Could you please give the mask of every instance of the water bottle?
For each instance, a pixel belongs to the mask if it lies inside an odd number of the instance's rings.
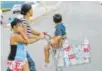
[[[89,63],[90,59],[89,60],[90,56],[90,50],[89,45],[89,41],[86,37],[83,43],[82,49],[83,53],[83,59],[84,63]]]
[[[84,57],[89,58],[90,58],[90,50],[89,45],[89,41],[86,37],[83,43],[82,49]]]
[[[70,67],[70,63],[68,55],[64,55],[64,64],[66,67]]]
[[[67,37],[64,41],[63,46],[63,48],[66,48],[69,44]]]
[[[64,53],[62,49],[59,49],[58,52],[58,59],[57,57],[58,61],[58,67],[63,67],[64,65]]]
[[[64,55],[67,55],[68,57],[68,54],[72,53],[71,48],[71,46],[69,44],[67,39],[65,39],[63,47],[64,49]]]
[[[76,48],[76,54],[75,52],[76,60],[76,64],[82,64],[83,63],[82,58],[82,56],[81,45],[78,45]]]
[[[69,54],[71,55],[67,55],[69,56],[70,64],[72,65],[76,65],[76,63],[77,63],[75,54]]]

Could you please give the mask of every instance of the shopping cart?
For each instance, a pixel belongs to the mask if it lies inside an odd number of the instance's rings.
[[[66,42],[66,40],[69,41],[69,39],[68,40],[65,36],[65,39],[61,46],[60,45],[61,48],[56,49],[56,50],[52,48],[52,46],[50,42],[51,37],[52,38],[49,34],[45,33],[46,36],[45,37],[46,40],[50,46],[51,51],[50,52],[53,59],[53,62],[55,66],[55,71],[59,71],[59,67],[61,71],[63,71],[63,67],[68,67],[76,65],[85,64],[89,63],[91,59],[90,52],[90,47],[88,39],[85,38],[84,42],[82,43],[83,42],[79,43],[78,42],[74,40],[70,40],[71,41],[69,42],[73,41],[72,44],[68,42]],[[63,58],[61,59],[63,60],[61,64],[63,64],[61,66],[57,65],[59,64],[58,60],[59,62],[59,58]],[[65,53],[61,56],[60,52]],[[56,52],[59,51],[58,53]]]
[[[60,48],[54,49],[53,49],[51,44],[50,41],[52,37],[47,33],[45,32],[44,31],[45,39],[48,43],[50,46],[50,52],[53,60],[53,64],[55,67],[55,71],[58,71],[60,68],[60,71],[64,71],[63,70],[62,66],[59,67],[58,65],[58,61],[60,54],[59,52],[63,52],[64,49],[63,49],[61,44]],[[63,58],[63,57],[62,56],[62,58]],[[64,66],[64,65],[63,64],[63,66]]]

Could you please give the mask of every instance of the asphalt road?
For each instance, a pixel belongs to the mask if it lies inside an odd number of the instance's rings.
[[[37,30],[41,32],[44,31],[48,32],[49,34],[53,35],[54,25],[53,20],[52,22],[52,17],[55,13],[59,13],[62,14],[63,18],[63,23],[66,25],[67,29],[67,33],[69,40],[69,42],[74,43],[79,43],[84,40],[85,36],[86,37],[89,39],[91,47],[91,62],[89,64],[85,64],[74,66],[67,68],[65,68],[64,66],[63,71],[102,71],[102,38],[102,6],[101,7],[100,2],[63,2],[61,5],[60,9],[56,11],[45,16],[44,16],[35,22],[31,26]],[[44,40],[42,40],[38,42],[33,44],[28,45],[28,50],[36,64],[37,71],[53,71],[53,68],[49,68],[43,69],[44,62],[44,58],[43,47],[47,42]],[[1,30],[1,39],[2,43],[1,52],[1,65],[2,71],[6,71],[7,65],[6,67],[6,62],[5,62],[7,58],[9,51],[9,39],[11,32],[10,28],[4,28],[2,25]],[[14,15],[10,12],[7,12],[3,14],[4,16],[4,20],[2,20],[6,23],[8,23],[8,18],[12,16],[16,16],[18,15]],[[52,62],[52,59],[51,60]]]

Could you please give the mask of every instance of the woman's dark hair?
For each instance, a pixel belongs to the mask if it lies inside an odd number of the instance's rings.
[[[11,28],[12,28],[18,24],[23,22],[19,19],[15,18],[11,23]]]
[[[28,11],[32,8],[31,4],[26,3],[22,5],[21,9],[21,13],[22,15],[26,15]]]
[[[62,20],[62,16],[59,14],[55,14],[53,17],[53,21],[56,23],[60,23]]]

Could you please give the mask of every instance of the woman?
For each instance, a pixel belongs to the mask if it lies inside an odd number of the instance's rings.
[[[43,39],[44,37],[43,33],[40,33],[30,27],[30,19],[33,15],[33,10],[31,5],[29,4],[24,4],[23,6],[22,4],[21,13],[23,15],[23,19],[22,19],[27,26],[26,25],[27,29],[27,34],[23,33],[24,32],[21,32],[25,39],[28,40],[28,38],[35,38],[41,36]],[[31,58],[28,52],[27,57],[30,69],[30,71],[36,71],[35,67],[35,63],[34,62]]]
[[[27,4],[23,4],[21,8],[21,14],[24,16],[21,18],[23,22],[27,25],[26,27],[26,29],[27,27],[26,32],[21,31],[20,33],[24,38],[27,42],[29,38],[36,38],[40,37],[44,38],[44,37],[43,33],[38,32],[30,27],[30,19],[33,15],[32,5],[31,7],[31,5],[26,3]],[[35,64],[34,62],[30,56],[28,52],[27,53],[27,58],[30,69],[30,71],[36,71]]]
[[[36,41],[42,39],[40,37],[38,38],[32,38],[28,39],[28,41],[24,39],[22,35],[21,36],[20,31],[25,31],[25,27],[26,29],[25,24],[22,23],[22,21],[16,18],[11,22],[11,27],[13,31],[13,32],[10,37],[10,45],[11,49],[10,47],[10,53],[8,57],[7,63],[9,67],[10,70],[13,71],[30,71],[28,63],[27,56],[26,58],[27,51],[25,47],[25,44],[28,44],[36,42]]]

